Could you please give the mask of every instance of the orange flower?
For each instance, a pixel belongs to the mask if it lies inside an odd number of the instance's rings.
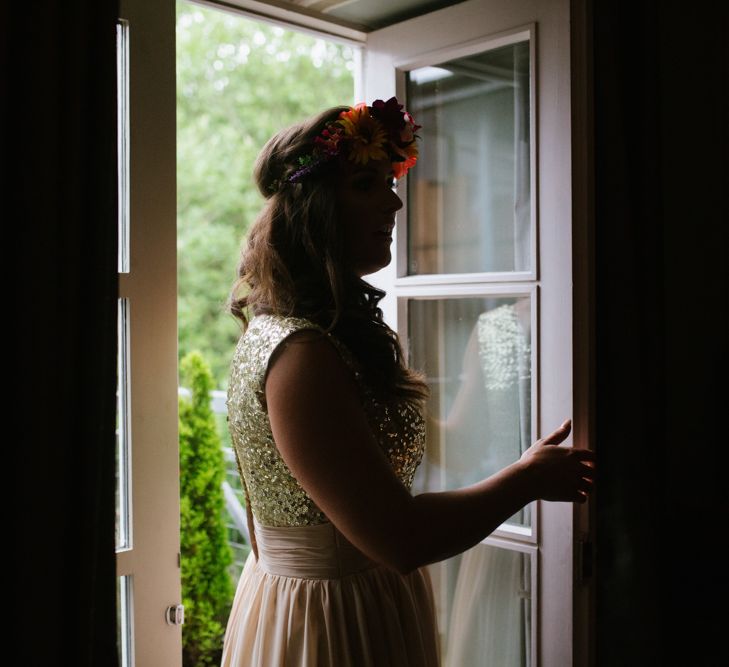
[[[393,162],[392,165],[393,170],[393,174],[396,179],[399,179],[405,176],[411,167],[417,162],[417,158],[414,157],[402,162]]]
[[[370,160],[384,159],[388,156],[384,149],[384,145],[387,139],[385,131],[380,122],[369,115],[366,103],[361,103],[341,113],[338,121],[344,131],[343,139],[349,140],[349,158],[359,164],[365,164]]]
[[[405,147],[393,147],[393,150],[400,156],[404,158],[404,160],[399,162],[393,162],[392,166],[395,178],[399,179],[402,178],[417,161],[418,155],[418,150],[414,141]]]

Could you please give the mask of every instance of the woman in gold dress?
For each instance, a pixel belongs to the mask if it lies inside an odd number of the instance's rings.
[[[233,356],[227,404],[230,431],[245,492],[252,549],[239,581],[225,635],[222,666],[369,667],[428,667],[440,664],[433,592],[426,565],[454,556],[474,546],[516,512],[535,499],[584,502],[593,486],[594,460],[591,452],[556,446],[570,434],[569,420],[501,471],[471,486],[451,491],[411,495],[411,485],[425,448],[423,404],[429,390],[421,374],[405,366],[397,334],[384,321],[378,303],[385,294],[363,278],[389,264],[395,214],[403,204],[393,188],[417,160],[417,124],[394,98],[353,107],[336,107],[278,133],[265,145],[256,162],[253,176],[267,202],[248,235],[229,307],[245,327]]]

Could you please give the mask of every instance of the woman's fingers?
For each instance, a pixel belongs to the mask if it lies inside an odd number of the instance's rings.
[[[571,419],[567,419],[560,427],[541,440],[541,444],[546,445],[554,445],[563,442],[568,436],[571,431]]]
[[[578,491],[581,491],[587,493],[591,492],[594,487],[594,481],[582,478],[578,484]]]
[[[522,457],[537,473],[537,478],[543,486],[541,497],[547,500],[560,500],[584,504],[594,490],[596,471],[596,457],[593,451],[571,447],[558,447],[559,444],[565,441],[571,432],[571,420],[567,419],[561,426],[544,438],[536,442]]]
[[[582,478],[594,483],[594,479],[596,476],[596,469],[594,452],[587,450],[579,450],[573,449],[571,455],[579,461],[578,466],[578,471]]]
[[[572,452],[573,456],[579,459],[584,463],[588,465],[592,464],[593,468],[596,457],[595,452],[587,449],[573,449]]]
[[[597,476],[595,467],[582,463],[580,465],[580,472],[583,477],[593,480]]]

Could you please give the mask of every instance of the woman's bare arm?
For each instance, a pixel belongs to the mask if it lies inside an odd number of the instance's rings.
[[[399,480],[370,431],[354,379],[333,345],[315,332],[303,331],[291,335],[278,349],[271,360],[265,386],[266,400],[274,438],[282,457],[297,480],[346,538],[372,559],[404,574],[422,565],[444,559],[471,548],[532,499],[539,498],[583,502],[590,487],[590,469],[582,463],[592,456],[586,451],[557,447],[540,440],[521,459],[488,479],[462,489],[412,496]],[[567,437],[568,429],[552,437],[554,445]]]

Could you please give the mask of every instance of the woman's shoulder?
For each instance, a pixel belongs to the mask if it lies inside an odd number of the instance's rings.
[[[244,333],[240,336],[232,358],[229,385],[233,387],[252,387],[263,401],[263,387],[270,367],[278,360],[290,344],[302,340],[331,338],[324,333],[324,329],[316,323],[306,318],[273,314],[259,314],[250,319]],[[320,347],[314,345],[310,347],[312,355],[320,355],[322,351]],[[326,346],[331,347],[330,343],[324,342]],[[301,350],[301,346],[297,346],[297,350]]]
[[[306,347],[315,360],[321,359],[321,355],[326,355],[332,346],[337,351],[338,355],[355,375],[358,379],[361,378],[361,368],[354,355],[340,339],[313,320],[299,316],[275,314],[259,314],[252,318],[243,338],[248,337],[248,345],[256,347],[262,352],[265,357],[278,357],[287,343],[300,342],[312,343]]]
[[[300,331],[316,331],[320,334],[326,334],[325,329],[317,323],[304,317],[285,315],[275,314],[260,314],[255,316],[249,321],[247,329],[242,338],[249,339],[264,340],[275,347],[279,343],[293,334]]]

